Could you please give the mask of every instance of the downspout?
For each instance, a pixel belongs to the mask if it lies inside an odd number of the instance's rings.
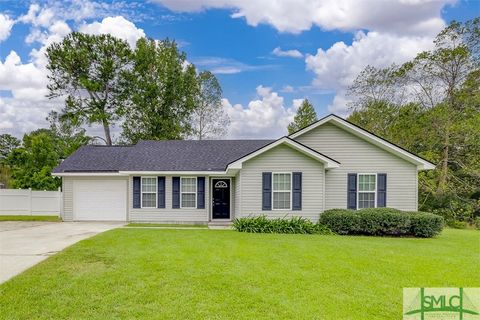
[[[325,184],[326,179],[326,175],[327,169],[326,171],[325,166],[323,166],[323,177],[322,181],[323,185],[322,190],[323,195],[322,200],[322,214],[325,210],[326,198],[326,192],[325,188],[326,182]]]

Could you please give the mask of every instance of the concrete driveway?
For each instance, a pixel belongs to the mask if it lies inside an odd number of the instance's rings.
[[[111,222],[19,222],[0,222],[0,283],[4,282],[9,279],[52,255],[77,242],[97,234],[123,225],[125,223]]]

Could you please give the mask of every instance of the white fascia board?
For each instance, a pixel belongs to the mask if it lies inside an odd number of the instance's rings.
[[[226,171],[120,171],[119,173],[126,175],[207,175],[205,176],[214,175],[226,175]]]
[[[430,170],[435,169],[435,165],[401,148],[358,127],[351,124],[343,119],[340,118],[333,115],[331,115],[291,135],[290,138],[294,139],[301,135],[322,125],[329,122],[363,139],[389,152],[398,156],[403,159],[416,165],[418,170]]]
[[[66,176],[70,176],[74,177],[76,176],[80,177],[85,176],[92,176],[96,177],[105,176],[118,176],[141,175],[190,175],[213,176],[234,176],[237,171],[229,171],[227,174],[227,171],[120,171],[115,173],[97,172],[70,172],[56,173],[52,173],[52,176],[60,176],[58,177]]]
[[[61,172],[59,173],[52,173],[52,176],[56,176],[60,177],[67,176],[65,177],[72,176],[80,176],[78,177],[87,176],[127,176],[126,174],[122,174],[119,172]]]
[[[325,164],[325,169],[340,167],[338,163],[302,145],[297,142],[286,137],[284,137],[279,139],[274,142],[267,145],[260,149],[233,162],[228,165],[227,170],[232,169],[242,169],[243,162],[253,158],[261,154],[282,144],[285,144],[296,150],[317,160]]]

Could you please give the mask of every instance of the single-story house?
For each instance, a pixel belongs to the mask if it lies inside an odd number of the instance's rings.
[[[229,221],[241,217],[264,214],[270,217],[301,216],[316,221],[324,210],[335,208],[346,208],[391,207],[403,210],[417,210],[418,196],[418,171],[436,168],[434,164],[335,115],[330,115],[293,134],[274,140],[196,140],[142,141],[130,146],[108,146],[90,145],[82,147],[54,169],[54,175],[62,177],[63,203],[63,219],[67,221],[106,220],[145,222],[197,223]]]

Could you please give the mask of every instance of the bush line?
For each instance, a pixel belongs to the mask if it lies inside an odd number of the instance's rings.
[[[320,222],[329,228],[335,233],[343,235],[363,235],[386,236],[410,236],[428,238],[439,234],[442,230],[444,225],[444,221],[442,217],[431,213],[423,212],[414,212],[402,211],[391,208],[369,208],[360,210],[338,209],[327,210],[320,215]]]
[[[296,234],[332,234],[334,233],[321,224],[312,222],[309,220],[301,217],[283,218],[268,219],[264,214],[259,216],[253,216],[235,219],[233,223],[233,228],[238,231],[242,232],[259,233],[273,233]]]
[[[444,226],[444,221],[442,217],[431,213],[421,212],[412,212],[402,211],[391,208],[371,208],[367,209],[356,210],[342,209],[333,209],[325,211],[320,216],[319,223],[314,223],[304,217],[280,218],[270,219],[265,215],[244,217],[235,219],[233,225],[234,229],[241,232],[260,233],[308,234],[366,235],[379,236],[410,236],[426,238],[432,237],[439,234],[442,230]]]

